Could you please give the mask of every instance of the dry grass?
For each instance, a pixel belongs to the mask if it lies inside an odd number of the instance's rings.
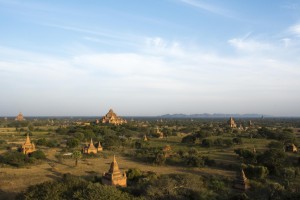
[[[64,159],[59,163],[55,156],[60,150],[59,148],[41,148],[46,154],[48,160],[39,165],[22,168],[18,168],[4,167],[0,168],[0,198],[5,196],[6,199],[13,199],[16,193],[18,193],[24,190],[29,186],[48,181],[54,180],[62,176],[62,174],[69,173],[77,176],[81,176],[92,179],[95,176],[100,176],[109,169],[109,168],[114,152],[105,151],[105,155],[109,155],[103,157],[80,160],[77,167],[74,166],[75,162],[73,159]],[[171,145],[173,151],[175,152],[180,149],[187,150],[193,147],[197,148],[203,155],[207,155],[219,162],[230,164],[238,164],[239,162],[235,153],[233,152],[234,148],[253,148],[254,143],[257,150],[258,149],[264,149],[269,141],[261,139],[245,139],[244,144],[225,149],[211,148],[204,148],[197,144],[193,145],[183,144],[180,142],[182,137],[170,137],[166,139],[154,139],[150,141],[150,146],[163,147],[167,144]],[[117,154],[116,156],[121,170],[125,171],[130,168],[138,168],[144,171],[152,171],[159,174],[182,173],[188,173],[196,175],[217,175],[231,177],[235,177],[235,172],[231,171],[212,168],[187,168],[176,166],[157,166],[135,161]],[[0,128],[0,132],[1,138],[5,139],[8,143],[12,142],[22,144],[25,140],[25,136],[20,134],[15,131],[15,128]],[[48,132],[33,132],[32,140],[44,137],[48,137]],[[2,152],[7,150],[2,150]]]
[[[80,160],[77,167],[74,166],[75,163],[73,159],[64,159],[60,164],[55,157],[55,155],[59,149],[51,149],[45,150],[48,160],[40,165],[21,168],[14,168],[8,167],[0,168],[0,190],[8,194],[10,198],[13,198],[15,194],[25,190],[29,186],[48,181],[54,180],[62,176],[62,174],[69,173],[77,176],[81,176],[92,179],[95,176],[100,176],[109,169],[110,164],[112,160],[112,156],[115,152],[106,152],[108,158],[103,157],[99,158],[84,159]],[[138,168],[144,171],[152,171],[159,174],[182,173],[189,173],[197,175],[219,175],[231,177],[235,175],[234,172],[224,170],[205,168],[188,168],[168,166],[157,166],[136,162],[130,159],[117,155],[116,156],[119,166],[122,171],[125,171],[130,168]]]

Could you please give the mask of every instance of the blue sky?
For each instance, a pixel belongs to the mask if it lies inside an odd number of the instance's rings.
[[[250,1],[230,0],[112,0],[108,1],[58,0],[47,1],[29,0],[0,0],[0,116],[14,116],[21,110],[25,115],[72,115],[103,115],[112,107],[119,115],[157,115],[171,113],[257,113],[282,116],[300,116],[300,2],[295,0],[254,0]]]

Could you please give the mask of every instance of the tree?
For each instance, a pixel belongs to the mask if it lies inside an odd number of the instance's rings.
[[[30,157],[32,157],[36,159],[46,159],[46,156],[43,151],[39,150],[35,151],[30,154]]]
[[[158,152],[155,157],[154,163],[158,165],[163,165],[164,164],[166,159],[164,153],[162,152]]]
[[[193,135],[188,135],[184,137],[183,136],[181,143],[187,143],[194,144],[195,143],[197,138]]]
[[[82,156],[81,152],[79,151],[74,151],[72,155],[75,160],[75,166],[79,165],[78,164],[78,158],[79,160]]]
[[[205,147],[211,147],[213,144],[213,140],[209,139],[203,139],[202,142],[202,146]]]
[[[284,144],[281,142],[273,141],[269,143],[268,146],[269,148],[276,149],[284,149]]]
[[[266,151],[261,155],[257,157],[258,162],[261,163],[269,169],[270,173],[277,174],[279,173],[279,169],[282,168],[286,160],[286,154],[280,149],[270,149]]]
[[[79,140],[75,138],[72,138],[68,140],[66,144],[69,148],[74,148],[78,146],[79,144]]]

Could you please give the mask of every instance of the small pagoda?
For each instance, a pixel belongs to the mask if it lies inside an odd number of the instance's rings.
[[[155,132],[158,136],[159,139],[160,137],[160,139],[164,137],[163,132],[162,133],[158,127],[157,125],[155,131]]]
[[[35,151],[36,151],[36,149],[34,143],[32,143],[28,134],[27,135],[25,143],[21,146],[21,151],[25,154],[29,154]]]
[[[101,119],[102,123],[106,123],[110,124],[119,125],[126,123],[127,123],[127,121],[117,116],[111,108],[108,113]]]
[[[16,118],[15,117],[15,121],[24,121],[25,119],[22,113],[20,112]]]
[[[103,174],[102,179],[102,183],[106,185],[110,185],[117,186],[126,187],[127,185],[127,180],[126,173],[121,173],[121,172],[117,163],[115,156],[114,155],[113,161],[110,166],[110,167],[109,171]]]
[[[103,151],[103,148],[99,140],[96,146],[97,150],[97,152]]]
[[[237,128],[237,125],[232,117],[231,116],[227,123],[230,128]]]
[[[83,151],[84,154],[91,154],[92,153],[96,154],[98,152],[96,147],[94,145],[92,139],[91,139],[90,143],[84,146],[82,151]]]
[[[148,141],[148,139],[146,135],[144,135],[143,140],[144,141]]]
[[[247,179],[243,170],[242,168],[240,172],[238,175],[237,175],[235,183],[234,188],[241,190],[245,190],[244,191],[249,189],[250,187],[248,179]]]

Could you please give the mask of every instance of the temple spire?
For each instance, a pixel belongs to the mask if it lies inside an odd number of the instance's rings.
[[[30,138],[28,132],[27,134],[25,144],[31,144]]]
[[[121,172],[119,168],[118,163],[117,163],[115,155],[113,156],[113,160],[111,163],[110,168],[108,172],[103,174],[102,181],[103,184],[110,185],[117,185],[122,187],[126,187],[127,185],[127,179],[126,174]]]

